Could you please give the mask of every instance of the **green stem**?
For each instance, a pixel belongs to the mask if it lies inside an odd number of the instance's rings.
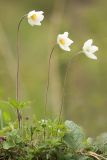
[[[50,72],[51,64],[51,60],[54,50],[56,46],[55,44],[54,47],[53,47],[49,56],[49,59],[48,64],[49,62],[48,67],[48,78],[46,90],[46,94],[45,101],[44,114],[44,118],[46,119],[47,105],[48,97],[48,93],[50,81]]]
[[[44,143],[45,142],[46,136],[46,127],[44,127],[43,135],[44,139]]]
[[[48,78],[46,90],[45,104],[44,109],[44,120],[46,120],[47,108],[48,94],[49,87],[50,81],[50,72],[51,64],[51,60],[54,50],[56,46],[56,44],[55,44],[51,51],[50,56],[49,54],[48,68]],[[43,132],[44,136],[44,140],[45,142],[46,134],[46,128],[44,128],[44,134]]]
[[[68,61],[70,62],[68,62],[65,75],[64,80],[62,91],[61,105],[60,107],[59,118],[58,122],[60,123],[61,119],[62,112],[63,110],[64,99],[65,93],[64,95],[65,91],[65,87],[67,79],[68,74],[72,60],[72,59],[81,53],[83,52],[81,51],[79,52],[73,56],[71,60]]]
[[[0,121],[1,127],[0,125],[1,129],[2,131],[3,125],[3,121],[2,110],[0,110]]]
[[[19,74],[20,64],[20,60],[19,47],[20,49],[19,44],[19,33],[21,24],[23,20],[27,15],[23,15],[25,16],[22,16],[18,24],[17,33],[17,65],[16,78],[16,100],[19,101]],[[18,122],[19,130],[21,126],[21,114],[19,109],[17,109],[17,114]]]

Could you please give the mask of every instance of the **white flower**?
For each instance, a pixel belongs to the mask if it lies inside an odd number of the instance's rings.
[[[30,11],[27,16],[28,20],[28,23],[32,26],[36,25],[40,26],[41,24],[41,22],[44,18],[43,12],[44,13],[43,11],[38,11],[32,10],[34,11]]]
[[[59,133],[62,131],[59,129],[56,131]]]
[[[39,120],[40,125],[45,125],[49,122],[47,120],[43,119],[40,121]]]
[[[87,40],[84,44],[83,49],[83,53],[88,57],[92,59],[97,60],[96,54],[95,56],[94,54],[97,50],[98,52],[98,47],[94,45],[92,45],[93,41],[94,40],[91,39]]]
[[[64,34],[59,34],[57,37],[57,43],[60,47],[62,49],[66,51],[70,51],[71,50],[69,46],[74,42],[72,40],[68,38],[69,33],[68,32],[64,32]]]

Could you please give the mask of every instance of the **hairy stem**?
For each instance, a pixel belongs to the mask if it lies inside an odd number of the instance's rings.
[[[52,55],[56,46],[55,44],[54,47],[53,47],[49,56],[48,65],[48,78],[46,90],[45,104],[44,109],[44,119],[46,119],[47,109],[48,93],[50,81],[50,75],[51,61]],[[44,134],[43,132],[44,136],[44,140],[45,142],[46,132],[46,128],[44,128]]]
[[[27,15],[23,15],[25,16],[22,16],[18,24],[17,33],[17,65],[16,78],[16,100],[19,101],[19,76],[20,62],[20,57],[19,50],[20,46],[19,45],[19,33],[21,24],[23,20]],[[21,126],[21,114],[19,109],[17,107],[17,111],[18,125],[20,129]]]
[[[81,51],[79,52],[73,56],[72,57],[71,61],[70,59],[67,65],[66,71],[65,75],[64,80],[62,91],[61,105],[60,107],[59,116],[59,124],[61,120],[62,111],[63,109],[64,99],[65,93],[64,95],[65,87],[66,83],[68,74],[72,60],[72,59],[81,53],[83,53]]]
[[[49,56],[48,65],[48,78],[46,90],[46,94],[45,101],[44,114],[44,118],[46,119],[47,105],[48,97],[48,93],[50,81],[50,75],[51,61],[52,55],[56,46],[55,44],[54,47],[53,47]]]

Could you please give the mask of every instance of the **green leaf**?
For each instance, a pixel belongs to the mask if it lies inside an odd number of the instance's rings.
[[[3,143],[3,149],[7,149],[7,150],[15,146],[15,144],[10,142],[7,142],[7,141]]]
[[[4,149],[8,149],[14,147],[18,144],[21,143],[22,139],[19,135],[19,131],[15,129],[13,130],[12,131],[7,133],[6,137],[6,141],[3,142],[3,147]]]
[[[65,144],[66,142],[68,146],[74,151],[84,148],[85,136],[85,135],[81,127],[78,126],[78,125],[71,121],[67,121],[66,120],[65,125],[67,129],[67,133],[65,133],[64,138],[63,138],[65,142]]]
[[[13,109],[10,104],[6,101],[0,101],[0,114],[1,112],[0,117],[0,127],[1,129],[8,125],[9,122],[11,122],[11,120],[15,118],[15,114]]]
[[[96,138],[95,145],[98,147],[96,148],[102,152],[102,153],[107,154],[107,133],[104,133],[102,134]]]
[[[9,98],[8,101],[11,106],[17,109],[21,109],[28,105],[29,104],[31,103],[29,101],[27,102],[18,101],[14,99]]]

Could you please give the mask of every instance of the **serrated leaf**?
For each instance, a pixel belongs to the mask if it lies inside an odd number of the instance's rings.
[[[15,144],[10,142],[10,143],[6,141],[7,142],[3,142],[3,149],[7,149],[7,150],[15,146]]]
[[[73,152],[74,151],[84,148],[85,135],[81,127],[78,126],[78,125],[71,121],[67,121],[66,120],[65,125],[67,129],[67,133],[65,133],[64,137],[64,141],[68,144],[71,149],[72,147]]]

